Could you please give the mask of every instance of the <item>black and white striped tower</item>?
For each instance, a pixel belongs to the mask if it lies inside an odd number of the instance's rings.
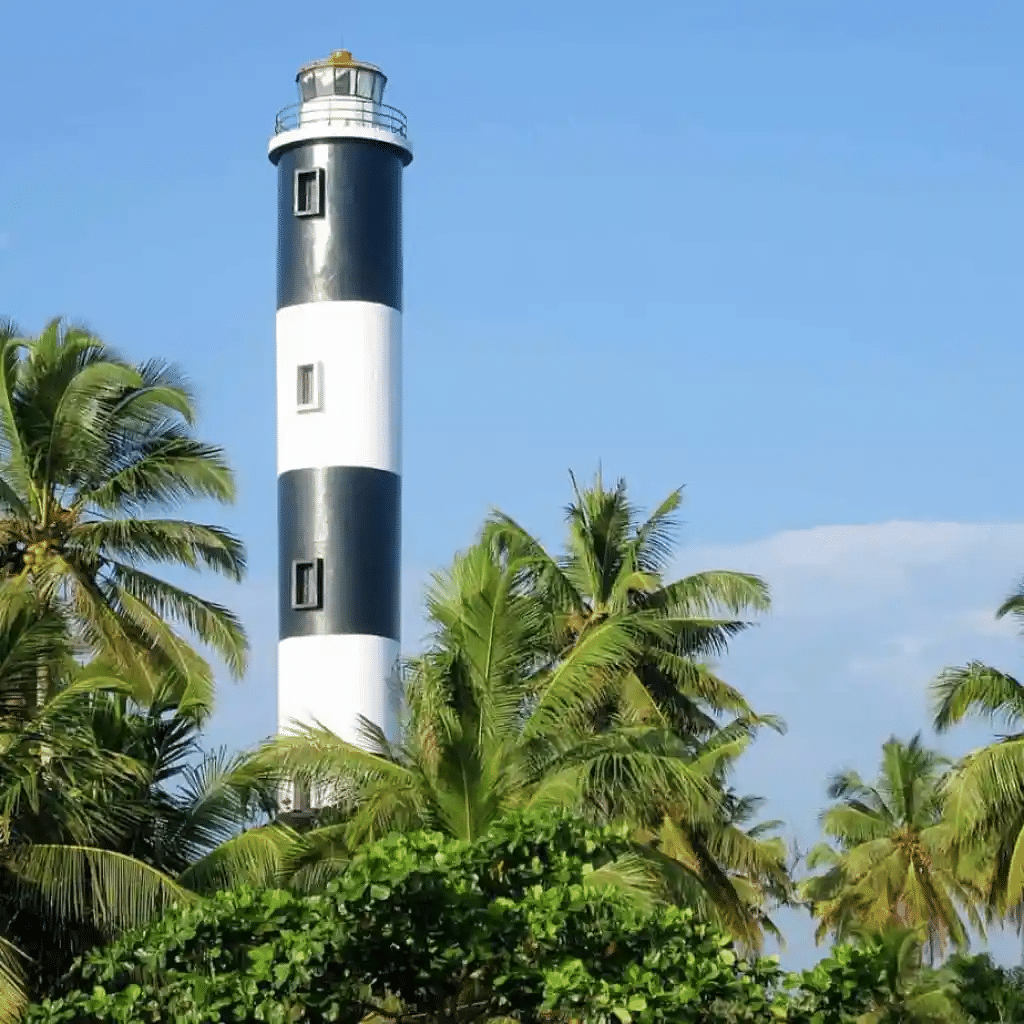
[[[359,714],[393,732],[392,684],[399,658],[400,586],[402,231],[401,220],[402,170],[413,159],[403,114],[381,102],[386,79],[379,69],[340,51],[301,68],[297,76],[301,102],[279,113],[268,153],[278,172],[278,249],[276,330],[279,574],[278,728],[284,730],[294,722],[319,722],[354,742]]]

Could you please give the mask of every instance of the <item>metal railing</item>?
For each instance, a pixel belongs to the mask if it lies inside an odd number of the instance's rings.
[[[310,124],[348,124],[379,127],[399,135],[403,138],[407,137],[407,121],[405,115],[399,110],[388,105],[376,104],[372,106],[315,106],[303,108],[303,104],[296,104],[285,108],[277,114],[275,125],[275,134],[295,129]]]

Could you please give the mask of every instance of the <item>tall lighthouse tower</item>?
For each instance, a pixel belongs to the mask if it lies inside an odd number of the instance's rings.
[[[402,173],[413,157],[403,113],[382,103],[386,78],[380,70],[343,50],[301,68],[296,76],[301,102],[280,112],[268,154],[278,173],[278,241],[276,326],[279,585],[278,728],[316,720],[347,740],[356,741],[359,714],[392,732],[392,685],[399,658],[402,352]]]

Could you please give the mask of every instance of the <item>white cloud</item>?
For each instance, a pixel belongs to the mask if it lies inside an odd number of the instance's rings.
[[[993,588],[984,605],[992,608],[1024,570],[1024,524],[978,524],[894,522],[879,524],[821,527],[781,533],[742,545],[719,545],[693,549],[683,555],[684,566],[735,565],[767,576],[776,595],[776,614],[780,616],[809,612],[828,615],[837,600],[844,605],[878,604],[878,599],[893,601],[918,597],[923,591],[939,586],[950,588],[947,595],[935,595],[943,608],[952,607],[947,597],[965,611],[962,601],[983,587]],[[962,584],[951,588],[953,566]],[[842,593],[822,589],[842,585]]]
[[[995,619],[995,609],[1024,571],[1024,524],[975,525],[971,524],[894,522],[882,524],[823,527],[783,533],[744,544],[695,547],[685,552],[676,570],[682,573],[708,568],[730,568],[757,573],[767,580],[773,592],[773,611],[754,632],[738,642],[737,652],[763,647],[774,656],[758,659],[771,673],[784,669],[803,690],[807,683],[805,657],[812,653],[826,660],[816,666],[830,675],[852,671],[861,676],[871,665],[881,672],[876,685],[894,685],[923,692],[923,680],[948,661],[1015,656],[1017,627],[1011,621]]]

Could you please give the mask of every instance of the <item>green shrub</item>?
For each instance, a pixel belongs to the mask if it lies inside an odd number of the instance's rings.
[[[502,821],[477,842],[463,843],[429,832],[390,836],[364,848],[318,896],[300,896],[283,891],[227,892],[198,905],[173,911],[151,927],[87,956],[68,980],[66,992],[31,1009],[30,1024],[253,1021],[358,1022],[371,1012],[447,1022],[510,1015],[523,1019],[566,1014],[586,1024],[807,1020],[819,1024],[844,1019],[845,1007],[859,998],[845,982],[832,994],[821,967],[809,987],[787,994],[775,960],[747,961],[738,956],[729,939],[685,910],[665,905],[648,910],[628,889],[591,884],[630,851],[624,836],[612,829],[591,829],[565,818],[537,819],[518,817]]]

